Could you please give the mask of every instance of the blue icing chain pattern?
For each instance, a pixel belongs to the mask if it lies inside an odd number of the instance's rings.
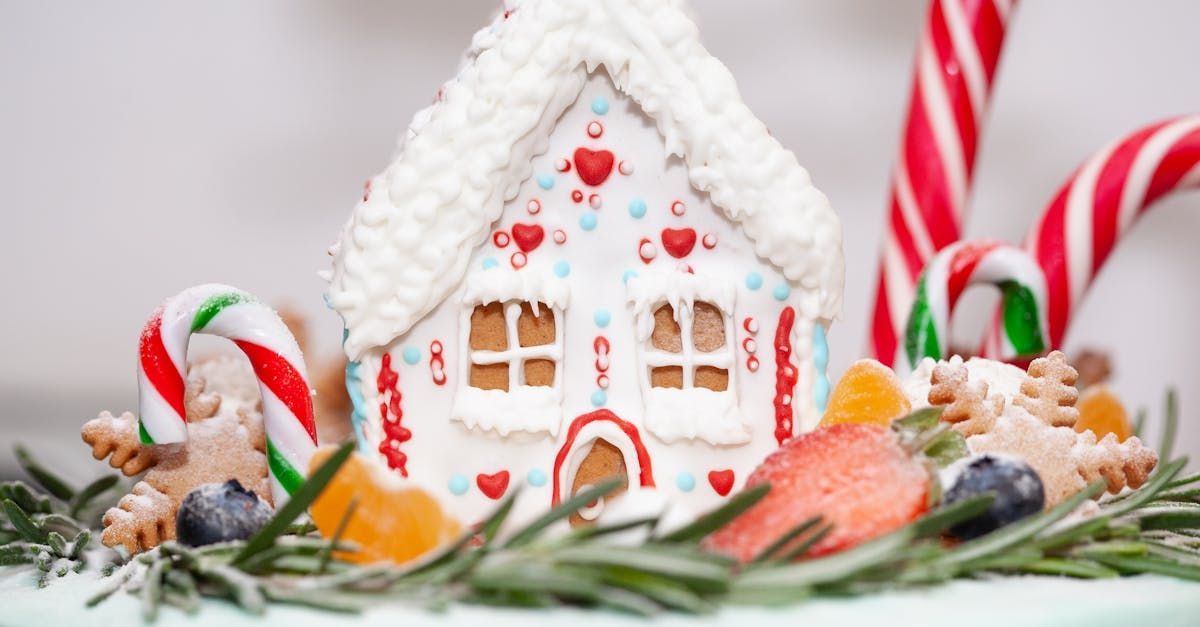
[[[544,190],[549,190],[553,188],[554,184],[554,178],[547,174],[542,174],[537,177],[537,184]]]
[[[591,109],[596,115],[604,115],[608,113],[610,107],[607,99],[601,96],[597,96],[592,100]]]
[[[370,454],[363,429],[366,418],[364,407],[366,403],[361,390],[361,378],[359,374],[360,362],[352,361],[347,364],[345,374],[345,380],[347,391],[352,403],[351,423],[359,451],[364,454]]]
[[[829,350],[825,326],[817,322],[814,326],[813,337],[813,362],[816,373],[813,392],[814,400],[819,414],[824,414],[829,400],[831,385],[827,372],[829,360]]]

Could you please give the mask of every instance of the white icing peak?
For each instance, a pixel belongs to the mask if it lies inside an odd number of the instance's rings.
[[[731,73],[700,45],[696,25],[686,16],[682,0],[511,0],[504,16],[476,34],[459,75],[442,87],[437,103],[416,114],[394,163],[371,181],[371,192],[356,208],[336,245],[329,303],[341,314],[348,329],[345,351],[354,360],[371,347],[385,345],[406,331],[453,291],[465,274],[472,249],[484,242],[491,226],[531,172],[531,158],[545,150],[547,138],[561,114],[576,99],[590,71],[605,67],[617,88],[637,102],[657,126],[669,153],[684,158],[692,185],[741,226],[757,253],[800,287],[797,303],[807,316],[833,319],[840,311],[844,267],[839,220],[792,153],[781,146],[742,101]]]

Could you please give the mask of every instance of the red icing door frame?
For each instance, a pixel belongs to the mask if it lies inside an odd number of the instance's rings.
[[[580,433],[586,426],[598,422],[608,422],[619,428],[630,441],[636,452],[639,470],[639,483],[641,487],[647,488],[655,486],[653,475],[651,458],[643,442],[636,426],[606,409],[601,409],[576,417],[570,425],[564,443],[556,455],[553,471],[553,485],[552,506],[560,505],[562,484],[561,471],[573,449]]]

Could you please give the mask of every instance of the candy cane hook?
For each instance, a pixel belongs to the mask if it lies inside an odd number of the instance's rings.
[[[984,283],[999,287],[1003,296],[1003,339],[1009,350],[1017,355],[1036,355],[1047,348],[1046,284],[1040,268],[1032,257],[1020,249],[994,240],[963,241],[952,245],[933,257],[918,281],[917,293],[906,327],[904,350],[909,366],[914,367],[924,356],[942,360],[948,355],[950,318],[960,297],[969,285]]]
[[[316,433],[311,392],[301,352],[292,334],[277,314],[244,291],[226,285],[208,284],[190,288],[163,302],[147,322],[140,338],[138,366],[140,433],[143,442],[149,444],[181,443],[187,440],[186,412],[184,400],[188,345],[192,334],[214,335],[232,340],[248,357],[257,377],[262,398],[268,462],[275,507],[279,507],[304,480],[310,457],[316,447]]]

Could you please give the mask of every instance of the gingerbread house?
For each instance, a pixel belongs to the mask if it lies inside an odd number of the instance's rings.
[[[705,50],[682,2],[674,0],[512,0],[491,24],[476,34],[458,75],[439,89],[434,104],[416,115],[391,166],[371,180],[334,248],[328,302],[343,318],[355,431],[362,449],[436,494],[463,521],[474,522],[521,484],[518,511],[537,512],[608,475],[624,476],[628,489],[653,490],[692,511],[707,509],[738,487],[755,465],[784,440],[817,423],[828,393],[826,331],[841,306],[843,263],[839,220],[803,168],[744,104],[729,70]],[[597,502],[577,512],[574,523],[594,520],[606,505]]]

